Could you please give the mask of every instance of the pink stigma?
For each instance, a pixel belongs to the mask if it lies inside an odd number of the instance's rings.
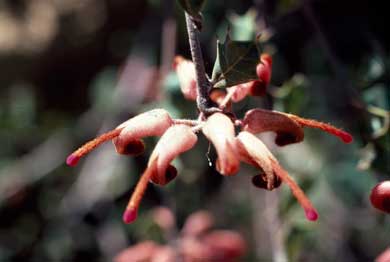
[[[307,219],[311,221],[316,221],[318,218],[318,214],[315,210],[311,209],[305,209],[305,214]]]
[[[353,140],[353,138],[349,133],[343,132],[339,134],[339,136],[343,141],[345,143],[351,143]]]
[[[123,215],[123,221],[127,224],[131,223],[135,221],[137,217],[137,209],[135,208],[128,208],[130,209],[126,209]]]
[[[70,166],[76,166],[78,162],[80,159],[81,158],[73,154],[72,154],[68,156],[66,160],[66,164]]]

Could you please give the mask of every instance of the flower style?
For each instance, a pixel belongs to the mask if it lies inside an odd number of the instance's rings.
[[[105,141],[112,140],[118,154],[135,155],[143,153],[144,149],[142,138],[152,136],[161,136],[150,157],[148,164],[137,185],[130,199],[123,216],[124,222],[129,223],[136,219],[139,205],[149,182],[164,186],[177,176],[177,169],[170,163],[180,154],[191,149],[197,143],[197,134],[201,131],[208,140],[213,144],[217,153],[216,168],[219,173],[226,176],[236,175],[239,171],[240,163],[244,162],[257,168],[260,172],[252,178],[252,183],[257,187],[272,190],[284,183],[289,186],[292,192],[305,212],[307,219],[313,221],[318,218],[318,213],[303,191],[282,167],[277,160],[260,139],[254,135],[269,131],[276,133],[275,143],[279,146],[302,142],[304,138],[304,128],[307,127],[319,129],[339,138],[345,143],[352,143],[352,137],[349,133],[328,124],[286,113],[255,108],[247,111],[242,119],[237,119],[231,109],[231,103],[239,101],[248,95],[257,95],[265,93],[265,89],[271,78],[272,59],[269,55],[263,54],[256,69],[259,79],[229,88],[226,92],[218,90],[211,94],[211,98],[218,106],[220,111],[207,117],[201,113],[197,120],[177,119],[172,119],[168,112],[163,109],[155,109],[138,115],[121,124],[116,128],[87,143],[78,149],[67,158],[67,165],[74,166],[83,157]],[[176,57],[174,65],[180,80],[181,88],[185,97],[192,100],[196,97],[195,71],[192,62],[180,57]],[[236,135],[236,129],[240,130]]]

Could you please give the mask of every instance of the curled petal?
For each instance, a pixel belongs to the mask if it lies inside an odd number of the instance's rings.
[[[274,175],[278,176],[281,180],[283,182],[289,186],[292,192],[299,202],[303,208],[305,212],[307,219],[313,221],[318,218],[318,214],[313,206],[310,201],[301,189],[282,167],[280,166],[278,162],[273,156],[271,152],[267,149],[263,143],[252,134],[248,132],[242,131],[237,137],[237,148],[239,153],[242,160],[252,164],[254,164],[262,168],[266,176],[267,180],[267,188],[272,189],[277,183]]]
[[[140,114],[128,120],[117,127],[121,131],[118,137],[114,138],[113,141],[117,152],[121,154],[134,155],[138,155],[144,151],[144,145],[141,138],[151,136],[161,136],[173,123],[173,121],[166,110],[160,109],[155,109],[150,111]]]
[[[256,187],[264,189],[269,189],[268,182],[269,179],[267,177],[265,173],[261,173],[252,177],[252,184]],[[282,181],[281,180],[278,176],[275,176],[274,182],[271,186],[272,189],[277,188],[281,185]]]
[[[219,172],[224,175],[233,175],[237,173],[239,169],[239,162],[238,157],[235,150],[235,139],[234,141],[235,133],[234,126],[230,118],[225,115],[221,113],[215,113],[208,118],[205,124],[202,129],[204,134],[212,143],[216,149],[218,156],[216,163],[216,167]]]
[[[243,124],[243,130],[253,133],[258,133],[270,131],[276,132],[277,136],[276,135],[275,143],[280,146],[286,145],[288,144],[301,142],[303,140],[304,136],[303,130],[299,124],[284,114],[279,112],[260,109],[252,109],[247,112],[242,122]]]
[[[266,177],[267,183],[266,182],[267,189],[272,190],[276,181],[272,165],[272,160],[277,161],[272,154],[262,142],[262,141],[252,134],[245,131],[241,131],[237,137],[237,149],[240,159],[245,162],[260,168],[264,171]]]
[[[321,122],[315,120],[302,118],[295,115],[289,114],[284,114],[289,117],[295,121],[299,124],[304,127],[307,127],[316,128],[333,135],[338,137],[345,143],[350,143],[353,141],[353,137],[349,133],[344,131],[329,124],[328,124]]]
[[[152,153],[149,161],[148,168],[156,168],[155,169],[151,178],[152,181],[157,184],[164,185],[174,178],[177,172],[175,168],[169,163],[180,154],[192,148],[196,144],[197,140],[197,136],[192,130],[192,128],[186,125],[173,125],[172,127],[168,128],[164,134],[160,139]],[[153,162],[157,164],[153,167]]]
[[[174,68],[176,71],[179,81],[181,90],[186,99],[192,100],[196,100],[197,94],[197,90],[195,76],[196,76],[195,72],[195,68],[193,62],[189,60],[187,60],[180,56],[176,56],[174,60]]]

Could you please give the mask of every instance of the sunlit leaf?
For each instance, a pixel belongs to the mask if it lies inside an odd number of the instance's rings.
[[[256,65],[259,64],[261,51],[257,39],[252,41],[235,41],[230,39],[228,34],[224,43],[217,41],[217,55],[213,70],[211,82],[215,88],[223,88],[258,79],[256,72]]]

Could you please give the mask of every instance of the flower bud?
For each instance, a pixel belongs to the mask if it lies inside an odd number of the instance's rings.
[[[257,76],[258,76],[260,81],[262,81],[267,87],[269,84],[271,79],[272,67],[272,58],[270,55],[266,54],[262,54],[260,60],[261,62],[257,65],[256,70]]]
[[[164,185],[171,181],[175,177],[177,172],[175,168],[170,164],[172,160],[182,153],[190,149],[195,145],[197,141],[197,137],[190,127],[186,125],[174,125],[167,129],[163,136],[161,137],[151,155],[149,161],[148,168],[155,168],[151,177],[152,182],[160,185]],[[155,162],[155,165],[152,164]]]
[[[216,163],[217,171],[223,175],[233,175],[237,173],[239,169],[239,162],[238,157],[235,150],[235,139],[234,141],[235,134],[234,125],[229,117],[221,113],[215,113],[208,118],[202,130],[204,134],[212,143],[216,149],[218,156]]]
[[[378,209],[386,213],[390,213],[390,181],[383,181],[375,186],[372,190],[370,196],[370,200],[373,206]]]
[[[187,60],[180,56],[176,56],[174,60],[174,64],[173,66],[176,71],[179,81],[181,90],[185,98],[191,100],[196,100],[197,94],[196,80],[195,77],[196,76],[195,69],[193,62],[189,60]]]

